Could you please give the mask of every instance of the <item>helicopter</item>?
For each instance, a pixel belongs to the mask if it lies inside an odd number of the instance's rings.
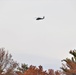
[[[44,15],[43,18],[39,17],[36,18],[36,20],[42,20],[46,17]]]

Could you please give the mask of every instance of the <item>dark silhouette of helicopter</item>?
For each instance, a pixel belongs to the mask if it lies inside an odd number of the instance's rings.
[[[36,20],[42,20],[46,17],[44,15],[42,19],[41,17],[36,18]]]

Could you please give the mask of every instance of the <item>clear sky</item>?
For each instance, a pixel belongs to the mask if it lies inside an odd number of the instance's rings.
[[[52,68],[53,69],[59,69],[61,66],[61,60],[65,58],[70,56],[69,54],[69,50],[72,49],[76,49],[76,0],[0,0],[0,47],[4,47],[7,50],[13,55],[14,60],[16,60],[21,63],[25,63],[29,65],[31,64],[36,66],[41,65],[46,69]],[[45,16],[45,19],[37,22],[36,17],[42,17]]]

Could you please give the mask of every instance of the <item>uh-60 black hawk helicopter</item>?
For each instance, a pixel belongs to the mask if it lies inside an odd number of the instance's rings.
[[[39,17],[36,18],[36,20],[42,20],[46,17],[44,15],[43,18]]]

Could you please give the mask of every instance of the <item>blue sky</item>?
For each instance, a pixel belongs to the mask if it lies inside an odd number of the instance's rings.
[[[76,1],[74,0],[0,0],[0,47],[6,47],[4,48],[10,52],[13,56],[14,59],[21,63],[25,63],[29,65],[31,64],[36,65],[41,65],[46,69],[52,68],[55,69],[59,69],[60,66],[61,68],[61,60],[67,57],[70,57],[69,52],[69,50],[74,49],[76,48]],[[36,17],[42,17],[45,16],[45,19],[41,21],[36,21]]]

